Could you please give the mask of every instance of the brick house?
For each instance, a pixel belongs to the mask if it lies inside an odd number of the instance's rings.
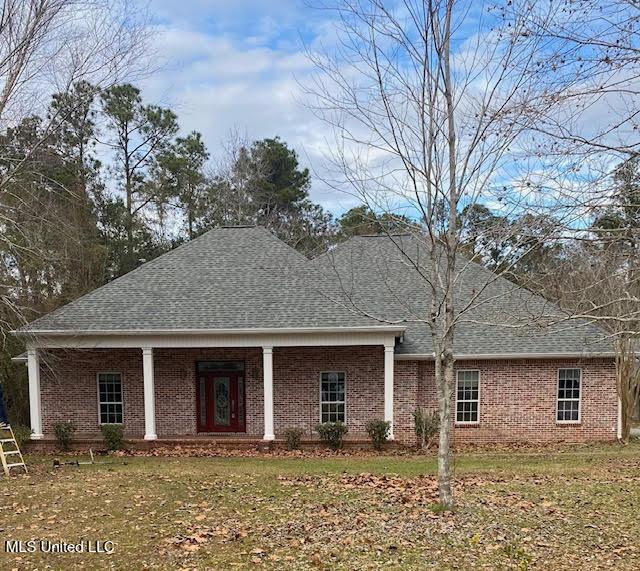
[[[414,443],[412,412],[418,407],[436,409],[433,350],[427,326],[419,320],[428,313],[429,301],[421,262],[425,254],[410,236],[356,237],[310,261],[260,227],[217,228],[14,332],[26,338],[33,440],[52,439],[54,424],[72,419],[79,438],[97,438],[101,423],[122,423],[130,440],[275,440],[289,427],[302,427],[310,439],[318,422],[341,420],[348,424],[350,439],[363,439],[365,422],[373,417],[392,421],[392,438],[401,443]],[[459,306],[469,306],[455,328],[456,388],[453,397],[455,442],[560,441],[614,440],[620,428],[613,353],[600,341],[601,331],[586,323],[540,325],[540,316],[557,310],[538,297],[466,260],[455,288]]]

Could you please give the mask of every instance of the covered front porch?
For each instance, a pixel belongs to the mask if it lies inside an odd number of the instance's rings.
[[[123,424],[127,440],[192,443],[205,442],[236,443],[277,440],[288,427],[302,428],[306,440],[315,439],[314,429],[319,422],[342,419],[349,427],[349,439],[355,441],[365,439],[365,423],[372,418],[382,418],[391,422],[393,439],[394,405],[394,349],[398,330],[382,330],[332,333],[302,332],[284,334],[149,336],[87,336],[71,338],[50,337],[30,346],[27,353],[33,440],[52,440],[54,424],[71,420],[76,426],[78,440],[100,439],[100,424]]]

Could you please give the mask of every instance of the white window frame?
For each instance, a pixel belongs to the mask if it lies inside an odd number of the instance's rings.
[[[556,382],[556,404],[555,419],[557,424],[581,424],[581,408],[583,389],[583,370],[579,367],[561,367],[557,369]],[[560,385],[560,372],[564,370],[575,370],[579,371],[578,399],[572,398],[568,399],[566,398],[560,399],[559,395]],[[567,401],[578,402],[578,420],[559,420],[558,416],[559,410],[559,401]]]
[[[322,404],[344,404],[344,424],[347,424],[347,376],[346,371],[335,371],[337,370],[327,371],[320,371],[319,380],[319,421],[322,425],[323,422],[322,417]],[[325,374],[332,374],[330,373],[342,374],[344,377],[344,401],[322,401],[322,376]]]
[[[480,423],[481,405],[481,371],[477,369],[460,369],[456,371],[455,398],[455,405],[454,412],[456,425],[477,425]],[[477,410],[477,420],[471,421],[458,420],[458,402],[477,402],[474,400],[468,400],[458,401],[458,395],[459,373],[475,372],[478,376],[478,387]]]
[[[124,395],[124,374],[119,371],[100,371],[96,373],[96,383],[97,397],[98,411],[97,409],[98,417],[98,424],[101,425],[124,424],[125,418]],[[103,403],[100,399],[100,375],[120,375],[121,391],[121,401],[117,402]],[[101,413],[101,404],[120,404],[122,409],[122,423],[103,423]]]

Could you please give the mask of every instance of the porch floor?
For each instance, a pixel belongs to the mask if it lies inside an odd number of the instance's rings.
[[[272,441],[266,441],[257,435],[198,434],[200,435],[173,435],[159,436],[156,440],[150,441],[146,440],[142,437],[125,437],[125,448],[136,450],[147,450],[155,448],[174,447],[210,447],[246,449],[260,447],[276,447],[280,448],[286,446],[286,439],[278,436]],[[75,451],[85,451],[91,448],[99,450],[104,448],[104,441],[100,435],[80,435],[72,440],[71,449]],[[58,449],[56,438],[45,437],[44,439],[29,441],[24,447],[30,452],[52,452]],[[365,437],[352,436],[344,438],[344,448],[361,448],[371,446],[371,441]],[[301,447],[316,447],[326,445],[316,436],[302,436]]]

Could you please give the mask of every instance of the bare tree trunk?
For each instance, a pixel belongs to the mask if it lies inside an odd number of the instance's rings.
[[[452,457],[450,449],[451,428],[452,424],[451,409],[452,391],[454,375],[454,362],[450,352],[440,360],[439,372],[440,380],[437,384],[438,400],[440,420],[439,445],[438,452],[438,482],[440,503],[445,509],[450,510],[454,508],[454,500],[452,488]]]
[[[637,409],[640,402],[640,370],[635,353],[632,347],[632,340],[627,336],[621,336],[616,342],[616,368],[617,390],[620,401],[622,421],[621,439],[625,444],[629,442],[631,427],[631,422],[634,413]]]

